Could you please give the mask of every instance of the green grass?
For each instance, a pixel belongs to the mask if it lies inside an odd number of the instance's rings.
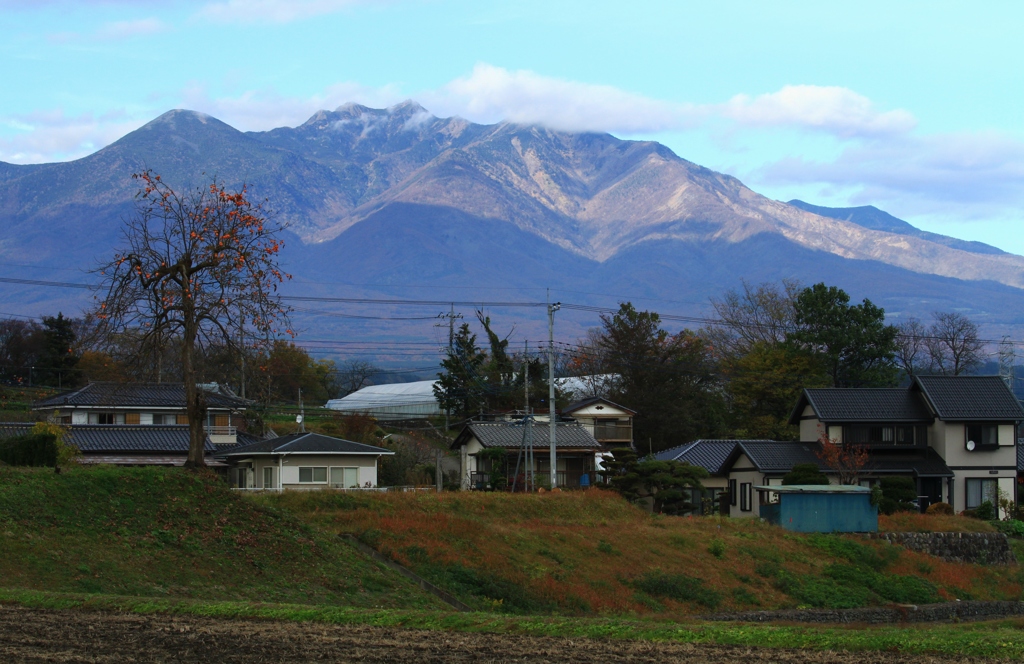
[[[336,538],[308,526],[287,513],[245,499],[212,474],[196,474],[179,469],[94,467],[68,469],[58,476],[52,469],[0,468],[0,587],[155,597],[335,604],[369,607],[435,608],[442,604],[400,576],[367,559]]]
[[[819,650],[874,651],[954,657],[1024,659],[1024,619],[969,623],[890,626],[860,626],[778,625],[700,622],[674,622],[612,618],[532,617],[499,615],[491,613],[461,613],[432,611],[367,609],[289,604],[267,604],[160,599],[0,590],[0,602],[34,608],[118,611],[145,614],[171,614],[218,618],[265,619],[383,627],[574,638],[649,641],[776,648],[802,648]]]

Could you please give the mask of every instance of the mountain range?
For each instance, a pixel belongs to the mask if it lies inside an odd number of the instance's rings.
[[[972,316],[991,334],[1005,333],[1024,320],[1024,258],[987,245],[929,233],[873,207],[827,208],[798,201],[774,201],[751,190],[737,179],[691,163],[657,142],[621,140],[608,134],[559,132],[539,126],[505,123],[481,126],[459,118],[437,118],[412,101],[381,110],[353,104],[317,113],[300,126],[244,133],[210,116],[186,110],[172,110],[92,155],[70,162],[30,165],[0,164],[0,276],[75,281],[67,271],[86,270],[111,253],[136,190],[130,174],[149,167],[176,185],[199,185],[214,175],[232,187],[244,182],[289,225],[285,265],[295,276],[288,293],[317,296],[396,297],[436,300],[543,300],[545,287],[560,299],[605,306],[630,298],[641,307],[687,315],[708,315],[708,299],[742,283],[786,278],[839,285],[857,299],[868,297],[895,318],[953,309]],[[299,312],[312,336],[357,340],[434,337],[424,322],[396,321],[406,309],[385,305],[351,304],[332,318]],[[82,303],[79,293],[0,284],[2,312],[34,315]],[[580,333],[596,319],[567,314],[565,335]],[[542,320],[518,321],[526,332],[541,331]]]

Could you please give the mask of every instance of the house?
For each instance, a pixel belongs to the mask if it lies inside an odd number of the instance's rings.
[[[671,460],[701,467],[709,473],[709,477],[701,482],[706,487],[702,495],[694,494],[691,498],[691,504],[698,505],[707,500],[705,512],[720,510],[719,499],[724,495],[734,506],[735,490],[729,495],[729,474],[730,468],[728,464],[737,445],[742,442],[775,442],[773,441],[748,441],[733,439],[702,439],[656,453],[655,458],[659,460]]]
[[[825,436],[831,443],[860,445],[868,450],[870,460],[862,475],[867,483],[886,473],[911,476],[916,480],[922,508],[933,502],[949,502],[957,512],[978,507],[986,499],[997,505],[998,492],[1015,497],[1018,459],[1017,430],[1024,417],[1024,408],[999,376],[917,376],[908,388],[804,389],[789,422],[800,427],[800,441],[811,445]]]
[[[219,459],[230,466],[230,480],[233,487],[246,489],[291,490],[367,488],[377,487],[379,459],[394,454],[387,449],[315,433],[299,432],[275,438],[263,440],[222,450],[218,455]]]
[[[582,426],[600,443],[610,449],[622,447],[633,447],[633,435],[632,420],[636,413],[632,410],[599,396],[595,396],[572,403],[561,411],[562,417],[567,420],[574,421]]]
[[[722,472],[727,472],[730,500],[729,516],[740,518],[747,517],[759,517],[761,504],[770,504],[773,497],[754,490],[755,486],[781,486],[783,477],[796,465],[810,463],[822,465],[817,455],[819,443],[784,442],[765,440],[740,440],[735,443],[728,457],[722,464]]]
[[[107,425],[83,424],[68,426],[66,441],[78,449],[81,454],[77,462],[85,464],[107,464],[125,466],[183,466],[188,457],[190,436],[188,425]],[[34,423],[0,423],[0,439],[29,434]],[[224,469],[227,465],[213,457],[217,450],[208,437],[205,443],[205,460],[208,466],[215,469]]]
[[[176,383],[134,383],[94,382],[74,390],[66,391],[34,403],[31,410],[54,416],[56,421],[69,425],[114,425],[151,426],[187,424],[184,384]],[[216,384],[201,385],[209,407],[205,429],[213,445],[233,445],[238,442],[237,433],[245,427],[244,413],[250,402],[236,396],[225,388]]]
[[[527,450],[532,448],[533,461],[532,466],[539,484],[548,484],[550,476],[550,432],[548,423],[535,423],[529,426],[521,422],[469,422],[452,442],[451,449],[460,451],[460,467],[461,487],[465,490],[481,486],[488,481],[493,470],[487,460],[477,457],[484,449],[503,449],[507,452],[510,468],[515,468],[518,461],[521,475],[525,473]],[[592,484],[595,471],[600,470],[600,459],[609,454],[612,448],[599,443],[586,427],[577,422],[558,422],[556,426],[556,475],[558,487],[575,488]],[[510,487],[514,481],[513,469],[507,479]]]

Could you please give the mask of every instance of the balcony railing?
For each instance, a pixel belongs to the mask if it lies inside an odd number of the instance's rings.
[[[601,442],[606,441],[632,441],[632,428],[630,424],[595,424],[593,434],[595,439]]]
[[[220,426],[213,425],[205,427],[207,434],[213,436],[237,436],[237,427],[233,426]]]

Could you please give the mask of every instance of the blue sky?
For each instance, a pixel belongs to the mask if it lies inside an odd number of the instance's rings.
[[[522,0],[514,2],[307,0],[169,0],[159,3],[107,1],[0,0],[0,160],[19,163],[65,160],[87,155],[173,107],[205,111],[245,131],[299,124],[315,111],[353,101],[381,107],[412,97],[438,115],[459,115],[481,123],[508,119],[574,130],[604,130],[624,138],[656,139],[691,161],[737,176],[755,190],[778,199],[798,198],[824,205],[874,204],[927,230],[984,241],[1024,255],[1024,132],[1022,128],[1024,2],[913,2],[569,2]]]

